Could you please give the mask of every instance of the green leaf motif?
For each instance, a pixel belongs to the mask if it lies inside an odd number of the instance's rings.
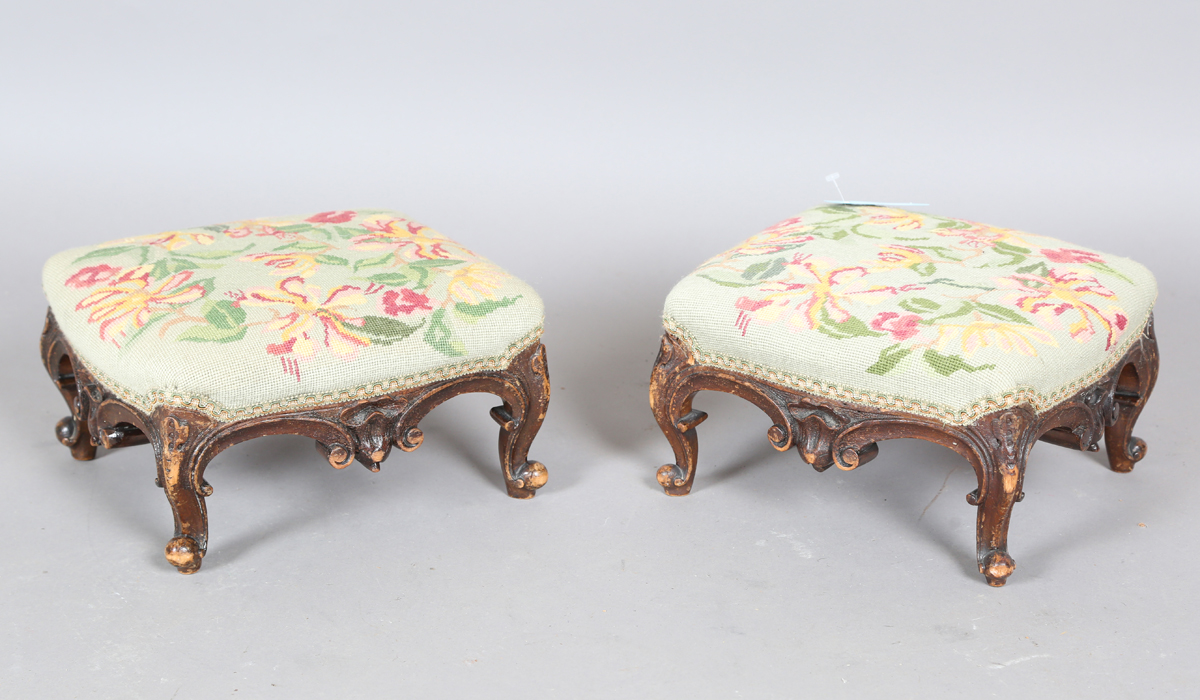
[[[938,278],[925,283],[926,285],[939,284],[964,289],[976,289],[988,291],[993,291],[997,288],[993,286],[987,287],[975,285],[966,285],[958,283],[949,278]]]
[[[869,374],[884,375],[894,369],[898,363],[912,352],[912,348],[901,348],[899,343],[898,343],[881,350],[878,360],[866,370]]]
[[[198,265],[187,260],[171,257],[158,260],[151,269],[150,276],[156,279],[162,279],[175,274],[181,271],[188,270],[198,269]]]
[[[974,302],[975,308],[983,314],[1001,320],[1024,325],[1034,325],[1021,315],[1013,310],[998,305],[979,302]]]
[[[140,246],[129,245],[127,246],[119,246],[107,248],[103,248],[91,251],[76,259],[74,262],[79,262],[84,260],[105,258],[119,255],[139,247]]]
[[[424,341],[436,350],[451,357],[458,357],[466,354],[465,346],[461,340],[456,337],[453,332],[445,323],[445,308],[439,308],[431,315],[429,326],[424,336]]]
[[[290,233],[301,233],[314,230],[316,227],[309,223],[302,223],[300,224],[296,224],[274,227],[277,230]]]
[[[957,309],[951,312],[924,321],[924,323],[931,323],[945,319],[954,318],[965,315],[971,312],[974,307],[972,302],[966,301]]]
[[[490,300],[474,304],[470,304],[459,302],[455,305],[454,309],[455,313],[466,318],[469,321],[477,320],[500,308],[511,306],[517,302],[521,297],[517,296],[515,297],[508,297],[498,300]]]
[[[410,325],[391,318],[380,316],[365,316],[362,331],[371,338],[372,344],[381,345],[389,345],[404,339],[411,335],[424,325],[424,321],[416,325]]]
[[[205,319],[214,327],[225,330],[231,330],[241,327],[246,318],[246,311],[227,299],[214,299],[207,302],[201,311]]]
[[[190,258],[208,260],[223,259],[239,255],[254,248],[253,242],[249,245],[239,250],[202,250],[191,253],[175,253],[175,255]]]
[[[376,257],[357,260],[354,264],[353,268],[355,272],[364,269],[389,265],[394,258],[393,253],[389,252]]]
[[[852,315],[844,322],[835,322],[823,308],[820,313],[820,324],[816,330],[836,339],[845,339],[855,337],[877,337],[887,335],[884,333],[873,331],[862,321]]]
[[[842,229],[834,231],[814,231],[810,234],[832,241],[840,240],[850,235],[849,231]]]
[[[163,319],[173,315],[168,312],[160,312],[149,317],[144,325],[139,328],[125,340],[121,347],[126,349],[137,339],[150,328]]]
[[[403,287],[413,280],[412,276],[402,271],[398,272],[378,273],[367,278],[371,283],[393,286]]]
[[[205,294],[211,294],[215,285],[215,278],[206,278],[192,281],[189,286],[200,286],[205,289]]]
[[[1086,264],[1086,267],[1113,275],[1128,283],[1133,284],[1133,280],[1105,263],[1094,262]]]
[[[1000,241],[994,244],[994,249],[1008,255],[1026,255],[1032,252],[1030,249],[1020,247]]]
[[[1049,269],[1044,261],[1038,261],[1038,262],[1016,269],[1015,272],[1022,274],[1030,274],[1042,277],[1047,276]]]
[[[283,245],[273,249],[275,251],[293,250],[306,251],[323,251],[330,247],[330,245],[316,241],[302,240],[297,240]]]
[[[698,276],[722,286],[727,287],[738,288],[753,287],[757,286],[757,282],[739,282],[719,279],[710,275],[702,274]]]
[[[464,260],[454,259],[424,259],[409,263],[408,267],[416,268],[420,269],[425,268],[431,268],[452,266],[464,263]]]
[[[178,336],[177,340],[195,342],[206,342],[227,343],[241,340],[249,329],[244,326],[236,328],[223,328],[212,325],[197,325],[186,330]]]
[[[785,263],[784,258],[776,258],[770,261],[765,261],[753,264],[747,267],[741,274],[742,278],[748,280],[763,280],[768,279],[777,275],[784,271],[785,267]]]
[[[910,268],[922,277],[928,277],[933,275],[936,271],[936,265],[932,262],[926,262],[922,263],[918,263],[910,266]]]
[[[995,368],[995,364],[973,366],[965,362],[959,355],[944,355],[930,348],[923,353],[923,359],[930,367],[943,376],[949,376],[958,370],[973,372]]]
[[[899,303],[899,307],[916,314],[921,314],[930,313],[941,308],[940,304],[930,299],[917,297],[902,299]]]
[[[349,239],[358,236],[367,234],[365,230],[349,228],[341,226],[334,226],[333,229],[342,239]]]
[[[347,259],[331,255],[320,255],[313,258],[318,264],[345,266],[349,266],[349,262]]]

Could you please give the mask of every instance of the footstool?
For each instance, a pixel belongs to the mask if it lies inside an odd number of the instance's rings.
[[[1015,567],[1006,545],[1011,506],[1023,498],[1022,482],[1029,453],[1036,441],[1095,452],[1103,434],[1111,469],[1127,473],[1146,453],[1146,444],[1130,433],[1157,380],[1158,356],[1151,311],[1157,292],[1153,276],[1139,263],[1055,239],[967,221],[874,206],[825,206],[779,223],[707,261],[673,288],[664,305],[664,336],[651,380],[649,403],[675,453],[675,463],[660,467],[657,479],[669,495],[682,496],[691,490],[697,462],[697,427],[707,415],[691,406],[697,391],[725,391],[754,403],[769,416],[768,441],[781,452],[795,446],[804,460],[821,472],[832,465],[851,471],[877,456],[879,440],[919,438],[950,447],[972,463],[979,485],[966,499],[977,507],[978,568],[992,586],[1002,586]]]
[[[547,480],[546,468],[526,456],[545,415],[550,391],[542,334],[543,304],[532,288],[444,235],[390,210],[328,211],[308,216],[248,220],[132,238],[62,252],[47,261],[42,278],[50,306],[41,341],[42,360],[72,413],[57,425],[57,436],[78,460],[92,460],[98,445],[114,448],[151,443],[157,459],[157,485],[164,489],[175,516],[175,535],[166,548],[166,559],[185,575],[199,570],[208,542],[205,467],[221,450],[263,435],[293,434],[311,437],[332,466],[341,470],[356,460],[375,472],[394,446],[409,452],[422,445],[421,419],[442,401],[470,391],[496,394],[504,403],[490,412],[500,426],[499,458],[509,496],[529,499]]]

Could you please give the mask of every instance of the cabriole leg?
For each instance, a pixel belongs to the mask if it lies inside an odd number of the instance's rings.
[[[81,390],[74,360],[52,314],[48,311],[41,340],[41,353],[47,371],[69,407],[70,415],[59,421],[55,427],[55,433],[58,440],[69,448],[74,459],[84,461],[95,459],[96,447],[88,425],[88,397]]]
[[[1002,587],[1015,568],[1015,562],[1008,552],[1007,537],[1013,504],[1023,499],[1022,486],[1030,442],[1030,418],[1020,411],[1012,410],[988,418],[975,427],[987,452],[979,456],[982,464],[980,488],[968,496],[968,502],[977,506],[977,557],[979,569],[992,587]]]
[[[157,421],[157,450],[162,484],[173,512],[175,524],[175,535],[166,546],[165,558],[183,574],[192,574],[199,570],[207,547],[208,526],[204,497],[212,493],[197,471],[203,467],[197,461],[203,423],[166,414]]]
[[[550,391],[545,347],[539,343],[532,352],[523,353],[514,359],[508,370],[516,379],[522,390],[525,405],[518,408],[509,401],[491,410],[492,417],[500,425],[499,442],[499,453],[508,495],[514,498],[525,499],[532,498],[538,489],[547,482],[548,474],[542,463],[528,459],[528,451],[546,416]]]
[[[707,417],[706,413],[692,409],[692,401],[696,392],[679,392],[681,376],[679,370],[689,368],[676,341],[668,334],[664,334],[656,363],[652,372],[649,395],[652,411],[663,433],[674,451],[676,463],[661,466],[657,473],[657,480],[669,496],[683,496],[689,493],[694,480],[698,454],[698,440],[695,428]]]
[[[1105,443],[1111,469],[1118,472],[1130,472],[1137,462],[1144,458],[1147,448],[1145,441],[1133,435],[1133,429],[1155,385],[1159,362],[1157,346],[1152,320],[1147,326],[1140,341],[1141,352],[1131,354],[1132,361],[1125,365],[1119,376],[1114,394],[1114,403],[1118,410],[1116,422],[1105,428]]]

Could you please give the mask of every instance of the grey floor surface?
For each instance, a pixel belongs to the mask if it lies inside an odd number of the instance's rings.
[[[0,212],[6,248],[0,344],[0,423],[5,449],[0,483],[0,698],[551,698],[1198,697],[1198,681],[1196,399],[1198,208],[1198,5],[845,3],[825,8],[771,3],[211,4],[203,8],[130,3],[5,3],[0,50]],[[649,413],[646,394],[665,292],[705,257],[834,193],[823,178],[835,170],[848,197],[930,201],[930,211],[1058,236],[1145,262],[1159,278],[1160,383],[1137,428],[1150,453],[1131,475],[1108,472],[1102,457],[1041,444],[1034,450],[1009,541],[1018,568],[1005,589],[989,589],[974,567],[973,473],[952,451],[913,440],[882,444],[880,457],[856,472],[819,473],[766,443],[767,418],[735,397],[702,393],[701,466],[692,495],[667,499],[653,475],[672,454]],[[554,394],[532,456],[548,465],[551,480],[532,502],[505,497],[487,396],[458,397],[428,416],[421,450],[393,456],[377,475],[356,467],[335,473],[304,438],[265,438],[226,451],[209,467],[211,546],[200,574],[181,577],[162,559],[172,520],[147,447],[113,451],[90,463],[73,462],[51,433],[66,409],[38,363],[41,261],[60,248],[212,222],[358,206],[394,207],[453,236],[536,286],[547,302],[546,336]]]

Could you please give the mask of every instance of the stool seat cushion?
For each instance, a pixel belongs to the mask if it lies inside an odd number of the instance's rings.
[[[54,316],[81,361],[116,394],[145,411],[159,404],[190,406],[220,420],[231,420],[393,392],[469,373],[506,367],[511,359],[541,336],[543,302],[530,286],[442,234],[389,210],[358,210],[243,221],[132,238],[61,252],[45,264],[42,282]]]
[[[985,414],[1024,402],[1043,412],[1093,382],[1120,359],[1148,322],[1157,291],[1154,277],[1139,263],[1052,238],[966,221],[882,207],[834,205],[812,209],[773,226],[708,261],[676,285],[665,303],[664,322],[667,330],[686,342],[702,364],[723,367],[785,386],[849,402],[928,416],[950,424],[969,424]]]

